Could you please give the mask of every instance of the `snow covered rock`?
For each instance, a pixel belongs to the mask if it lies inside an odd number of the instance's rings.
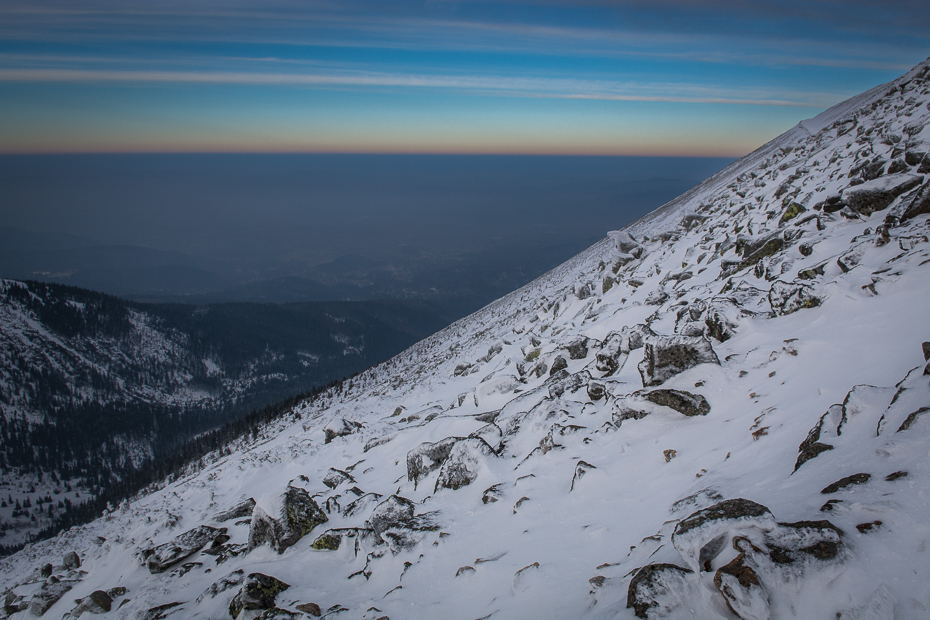
[[[226,528],[214,528],[206,525],[202,525],[181,534],[170,541],[151,549],[145,550],[143,554],[146,565],[152,574],[160,573],[200,550],[207,544],[213,541],[218,537],[226,533]]]
[[[319,525],[328,521],[328,517],[304,488],[289,486],[283,495],[263,497],[257,504],[253,512],[248,542],[250,550],[267,543],[279,553],[283,552]]]
[[[414,515],[414,503],[405,498],[393,494],[375,507],[368,521],[377,538],[388,544],[391,550],[395,554],[412,549],[429,534],[438,530],[438,526],[433,521],[430,514]]]
[[[496,456],[495,452],[482,438],[473,437],[462,440],[455,443],[441,467],[435,486],[436,491],[442,488],[455,490],[472,483],[478,476],[481,467],[485,459]]]
[[[644,387],[660,385],[670,378],[684,371],[703,363],[720,364],[719,360],[712,347],[710,341],[703,337],[681,336],[655,336],[646,340],[644,358],[638,367]]]
[[[419,481],[431,472],[439,468],[447,459],[455,444],[463,438],[457,437],[449,437],[436,442],[424,442],[408,452],[406,457],[407,469],[407,478],[415,484],[415,488]]]
[[[112,608],[113,600],[107,592],[100,590],[93,592],[88,596],[80,600],[77,605],[71,612],[71,617],[78,618],[85,613],[89,613],[97,615],[109,612]]]
[[[228,510],[223,511],[215,515],[214,520],[218,522],[225,522],[230,520],[243,518],[251,516],[256,503],[253,498],[247,498]]]
[[[842,199],[852,210],[863,215],[869,215],[876,211],[880,211],[888,207],[897,196],[921,184],[924,177],[910,174],[889,174],[846,189],[842,193]]]
[[[710,569],[710,563],[727,547],[734,536],[739,535],[761,544],[764,532],[773,530],[777,525],[768,508],[760,504],[740,498],[723,501],[695,513],[678,523],[672,536],[672,543],[691,568],[696,571]]]
[[[340,485],[347,482],[350,483],[355,483],[355,479],[348,473],[344,471],[332,468],[331,468],[325,477],[324,477],[322,482],[329,488],[334,489]]]
[[[820,298],[813,294],[812,287],[807,285],[780,281],[775,281],[772,286],[768,296],[772,311],[776,315],[780,316],[790,314],[799,310],[818,306],[821,302]]]
[[[40,590],[34,594],[28,607],[29,613],[35,616],[42,616],[45,612],[68,592],[74,588],[79,582],[75,580],[57,580],[53,578],[50,581],[43,584]]]
[[[686,416],[691,417],[701,415],[707,415],[710,411],[710,406],[705,398],[699,394],[694,394],[683,390],[661,389],[657,389],[645,393],[644,397],[648,400],[653,403],[671,408]]]
[[[338,437],[343,437],[355,433],[362,427],[361,423],[341,418],[336,418],[331,423],[324,427],[325,442],[329,443]]]
[[[260,573],[250,573],[246,579],[241,589],[231,601],[229,607],[229,612],[234,620],[244,611],[251,610],[266,610],[274,607],[276,596],[291,586],[274,577]]]
[[[664,563],[650,565],[640,568],[629,583],[626,607],[632,609],[638,618],[663,618],[681,606],[687,606],[690,600],[697,592],[693,581],[686,577],[693,571],[673,564]]]

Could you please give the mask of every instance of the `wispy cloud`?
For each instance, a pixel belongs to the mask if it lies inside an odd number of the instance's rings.
[[[692,103],[811,107],[817,108],[837,99],[835,94],[790,93],[788,97],[751,89],[739,92],[705,85],[670,83],[626,83],[610,81],[534,78],[498,76],[436,75],[385,73],[326,74],[318,73],[207,72],[199,71],[138,71],[59,69],[0,69],[0,82],[99,82],[108,83],[180,83],[273,86],[337,87],[384,87],[450,89],[477,91],[483,94],[540,98]]]

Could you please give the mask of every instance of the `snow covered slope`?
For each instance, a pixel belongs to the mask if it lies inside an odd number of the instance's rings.
[[[795,128],[674,201],[533,282],[331,392],[309,401],[262,433],[90,524],[35,545],[0,563],[8,614],[15,618],[103,612],[114,618],[463,618],[926,618],[930,612],[930,463],[926,457],[930,427],[930,221],[930,63]]]

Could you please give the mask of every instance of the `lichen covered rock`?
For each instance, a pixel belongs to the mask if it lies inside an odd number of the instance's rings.
[[[644,387],[660,385],[670,378],[695,366],[706,363],[719,364],[719,360],[712,347],[710,341],[703,337],[679,336],[653,336],[646,341],[643,361],[638,366]]]

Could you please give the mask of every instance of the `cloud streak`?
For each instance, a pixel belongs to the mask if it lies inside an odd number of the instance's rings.
[[[655,83],[651,84],[624,83],[605,81],[507,77],[373,73],[340,74],[230,72],[85,70],[79,69],[0,69],[0,82],[164,83],[222,85],[332,87],[382,87],[456,89],[522,97],[622,101],[691,103],[807,107],[817,108],[835,99],[836,95],[801,93],[790,93],[798,99],[776,97],[771,93],[747,92],[737,93],[704,85]]]

